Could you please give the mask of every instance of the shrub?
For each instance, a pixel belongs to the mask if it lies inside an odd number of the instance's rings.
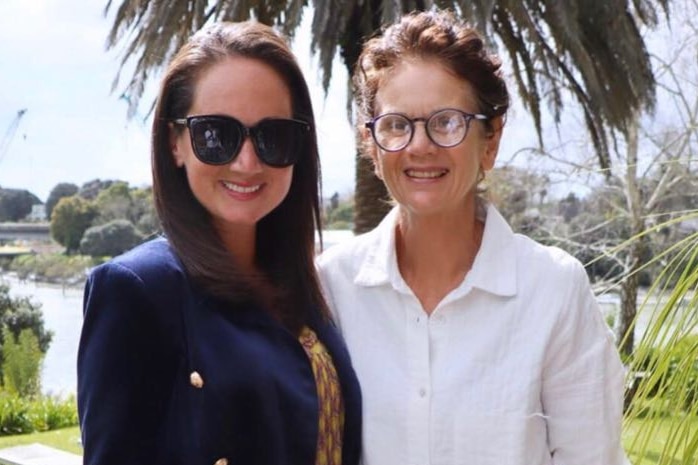
[[[52,338],[52,332],[44,328],[44,324],[43,315],[41,311],[41,304],[37,303],[26,297],[16,298],[11,297],[9,293],[9,286],[5,284],[0,283],[0,328],[8,328],[16,339],[24,329],[29,329],[34,335],[38,343],[38,347],[42,354],[46,354]],[[4,340],[5,331],[0,331],[0,361],[5,359],[4,352],[5,341]],[[5,363],[0,364],[0,380],[4,379],[2,372]]]
[[[28,433],[36,431],[30,419],[29,410],[29,402],[16,395],[4,392],[0,392],[0,435],[12,435]]]
[[[3,338],[4,342],[3,353],[4,360],[2,370],[4,387],[8,392],[16,394],[22,397],[37,397],[40,393],[40,372],[43,355],[39,347],[38,340],[31,329],[26,328],[21,330],[17,339],[6,325],[3,329]]]
[[[32,400],[4,391],[0,391],[0,435],[8,435],[25,434],[50,430],[78,425],[77,407],[74,396],[63,399],[56,397],[43,397]]]
[[[133,224],[127,220],[123,219],[117,219],[105,224],[94,226],[86,230],[80,242],[80,251],[86,255],[95,256],[116,256],[135,246],[143,240],[143,236],[138,232]]]
[[[68,284],[75,283],[82,283],[86,275],[86,270],[95,265],[96,261],[87,256],[75,255],[68,256],[61,254],[42,254],[38,255],[26,255],[15,258],[11,263],[9,267],[10,270],[16,272],[20,279],[26,279],[31,276],[40,281]]]

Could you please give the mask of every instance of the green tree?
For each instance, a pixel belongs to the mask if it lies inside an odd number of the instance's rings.
[[[558,122],[567,94],[578,101],[601,167],[611,166],[608,145],[609,129],[623,131],[627,123],[640,108],[651,108],[654,102],[655,81],[646,48],[639,29],[643,25],[654,26],[658,19],[658,9],[668,13],[668,0],[635,0],[630,4],[625,0],[575,0],[564,2],[549,0],[489,0],[473,2],[418,0],[387,1],[383,0],[313,2],[311,53],[318,53],[325,90],[329,87],[333,60],[338,51],[351,76],[354,71],[363,40],[408,11],[429,9],[434,6],[452,9],[492,36],[509,56],[519,93],[534,119],[539,136],[542,132],[541,103],[546,100]],[[157,2],[153,0],[121,0],[120,5],[108,0],[106,10],[116,9],[115,19],[107,41],[109,48],[129,39],[122,61],[122,70],[131,58],[138,57],[132,76],[124,92],[131,104],[129,114],[134,115],[148,77],[167,62],[191,33],[210,21],[223,20],[243,20],[254,17],[263,23],[277,25],[286,35],[293,36],[300,24],[306,1],[177,0],[170,2]],[[355,199],[355,231],[362,232],[374,227],[388,210],[387,195],[382,183],[374,175],[369,161],[357,155]]]
[[[354,219],[354,199],[350,197],[350,199],[338,202],[335,208],[328,207],[326,214],[326,218],[324,222],[326,229],[350,229]]]
[[[125,219],[131,222],[138,221],[134,216],[135,211],[133,201],[128,183],[121,181],[117,181],[97,193],[95,200],[95,205],[99,213],[95,221],[96,224],[104,224],[117,219]]]
[[[21,332],[26,329],[30,330],[36,339],[41,353],[45,354],[49,347],[53,336],[52,332],[45,329],[44,324],[43,315],[41,311],[41,304],[37,303],[26,297],[18,298],[11,297],[9,293],[10,287],[6,284],[0,282],[0,327],[9,329],[15,338],[18,338]],[[5,332],[0,332],[0,348],[4,348],[5,344],[3,336]],[[0,349],[0,360],[4,360],[4,352]],[[0,379],[4,379],[2,371],[0,369]]]
[[[78,195],[83,198],[89,200],[95,200],[101,191],[108,188],[113,184],[120,181],[94,179],[83,184],[78,191]]]
[[[80,242],[80,251],[85,254],[95,257],[104,256],[116,256],[135,246],[143,240],[143,236],[139,233],[130,221],[123,219],[117,219],[110,222],[98,226],[94,226],[86,230]]]
[[[161,230],[158,217],[154,205],[152,187],[146,187],[148,188],[136,189],[131,192],[131,196],[133,200],[134,215],[135,221],[134,223],[139,232],[146,237],[156,234]]]
[[[40,199],[30,192],[26,190],[14,189],[0,188],[0,222],[7,221],[16,222],[26,217],[32,210],[32,206],[36,204],[41,204]]]
[[[75,195],[78,191],[78,186],[74,184],[70,183],[58,183],[50,192],[45,204],[45,209],[46,217],[50,220],[53,210],[60,199],[65,197],[69,197]]]
[[[2,371],[4,388],[12,394],[17,394],[21,397],[37,397],[40,393],[40,373],[43,354],[40,349],[38,339],[30,329],[22,329],[17,338],[7,326],[2,329],[3,337],[3,352]]]
[[[68,254],[75,252],[79,249],[80,241],[84,233],[90,226],[93,220],[97,215],[97,211],[93,203],[76,195],[71,197],[62,198],[55,207],[52,215],[50,229],[52,237],[60,244],[64,246]]]

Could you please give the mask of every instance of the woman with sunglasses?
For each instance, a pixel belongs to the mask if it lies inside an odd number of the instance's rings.
[[[314,235],[319,226],[319,167],[314,118],[306,82],[286,42],[269,27],[249,22],[216,24],[195,34],[173,59],[163,78],[154,116],[152,139],[153,191],[165,237],[152,240],[93,270],[86,284],[83,327],[78,356],[78,405],[86,465],[132,464],[203,465],[249,464],[262,465],[354,464],[358,462],[360,431],[360,392],[347,352],[330,322],[314,268]]]
[[[363,465],[450,464],[499,465],[617,465],[625,462],[620,440],[624,372],[612,336],[597,307],[582,264],[564,252],[514,233],[477,187],[494,164],[510,99],[497,58],[487,52],[478,33],[445,11],[410,14],[365,44],[354,77],[359,127],[367,154],[397,205],[375,230],[329,249],[317,260],[327,299],[346,342],[363,390]]]

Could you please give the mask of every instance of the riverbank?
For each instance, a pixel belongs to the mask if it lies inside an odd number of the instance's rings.
[[[77,385],[76,363],[80,332],[82,325],[82,296],[83,292],[82,283],[68,286],[21,280],[12,274],[0,274],[0,281],[10,285],[10,295],[15,298],[22,297],[28,297],[33,301],[41,304],[45,327],[53,332],[53,339],[43,362],[41,382],[43,394],[65,396],[75,394]]]

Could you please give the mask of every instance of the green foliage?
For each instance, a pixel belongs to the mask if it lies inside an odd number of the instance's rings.
[[[84,232],[90,227],[92,221],[97,215],[97,211],[93,203],[78,196],[73,196],[61,199],[53,210],[50,229],[52,237],[60,244],[64,246],[69,254],[77,251]]]
[[[41,312],[41,305],[32,301],[27,298],[12,298],[9,294],[9,286],[5,284],[0,283],[0,326],[9,329],[16,339],[25,328],[31,330],[37,341],[39,349],[42,354],[46,354],[52,338],[52,333],[44,328],[43,316]],[[4,336],[0,342],[0,347],[5,347]],[[0,359],[4,359],[4,351],[0,351]],[[4,379],[4,376],[0,369],[0,379]],[[4,335],[3,331],[0,335]]]
[[[29,402],[21,397],[4,392],[0,392],[0,435],[10,435],[26,433],[34,431],[34,427],[31,421],[29,411]]]
[[[120,181],[95,179],[90,181],[83,184],[78,191],[77,195],[87,200],[95,200],[98,196],[101,191],[108,189],[111,185]]]
[[[117,219],[125,219],[131,221],[135,221],[132,216],[133,204],[128,183],[121,181],[117,181],[99,192],[95,200],[95,205],[99,213],[95,223],[100,224],[108,223]]]
[[[61,254],[38,254],[36,255],[23,255],[17,257],[10,262],[8,269],[17,273],[19,279],[25,279],[32,274],[39,281],[66,284],[80,283],[85,280],[86,270],[100,263],[99,261],[87,256],[75,255],[68,256]]]
[[[16,339],[8,327],[2,329],[3,337],[3,355],[4,359],[2,363],[3,385],[8,392],[24,397],[34,398],[40,394],[40,373],[43,356],[37,338],[30,329],[22,329]]]
[[[45,431],[77,425],[78,423],[76,402],[74,396],[64,399],[52,397],[43,397],[32,400],[4,391],[0,391],[0,435],[9,435],[24,434]]]
[[[352,198],[351,200],[339,202],[335,208],[331,208],[327,210],[325,222],[325,229],[353,229],[354,213],[354,202]]]
[[[135,224],[138,230],[145,236],[149,236],[157,233],[161,230],[158,217],[155,208],[153,198],[152,188],[148,187],[143,189],[136,189],[131,191],[131,196],[133,200],[134,216],[136,219]]]
[[[116,219],[108,223],[90,228],[85,232],[80,243],[80,249],[82,253],[92,256],[116,256],[135,246],[143,240],[143,236],[139,233],[130,221],[123,219]]]
[[[649,445],[657,435],[660,423],[667,432],[667,438],[654,462],[660,465],[694,465],[698,456],[698,362],[698,269],[695,264],[698,259],[698,233],[694,233],[655,256],[654,261],[668,260],[649,292],[653,299],[648,298],[643,305],[639,314],[646,312],[651,315],[649,323],[636,348],[629,366],[629,380],[641,375],[641,381],[631,401],[625,416],[627,425],[634,425],[634,437],[627,447],[632,456],[647,457]]]
[[[69,197],[75,195],[78,191],[78,186],[74,184],[70,183],[59,183],[50,192],[45,204],[45,208],[46,218],[50,219],[54,208],[60,200],[65,197]]]
[[[26,190],[12,189],[6,189],[0,188],[0,222],[15,222],[19,221],[28,215],[32,210],[33,204],[41,204],[40,199],[33,194]]]
[[[116,220],[126,220],[135,225],[142,235],[147,236],[156,233],[159,229],[153,201],[152,188],[138,189],[130,188],[126,182],[116,181],[98,193],[95,202],[99,214],[93,222],[93,226],[103,225]]]

